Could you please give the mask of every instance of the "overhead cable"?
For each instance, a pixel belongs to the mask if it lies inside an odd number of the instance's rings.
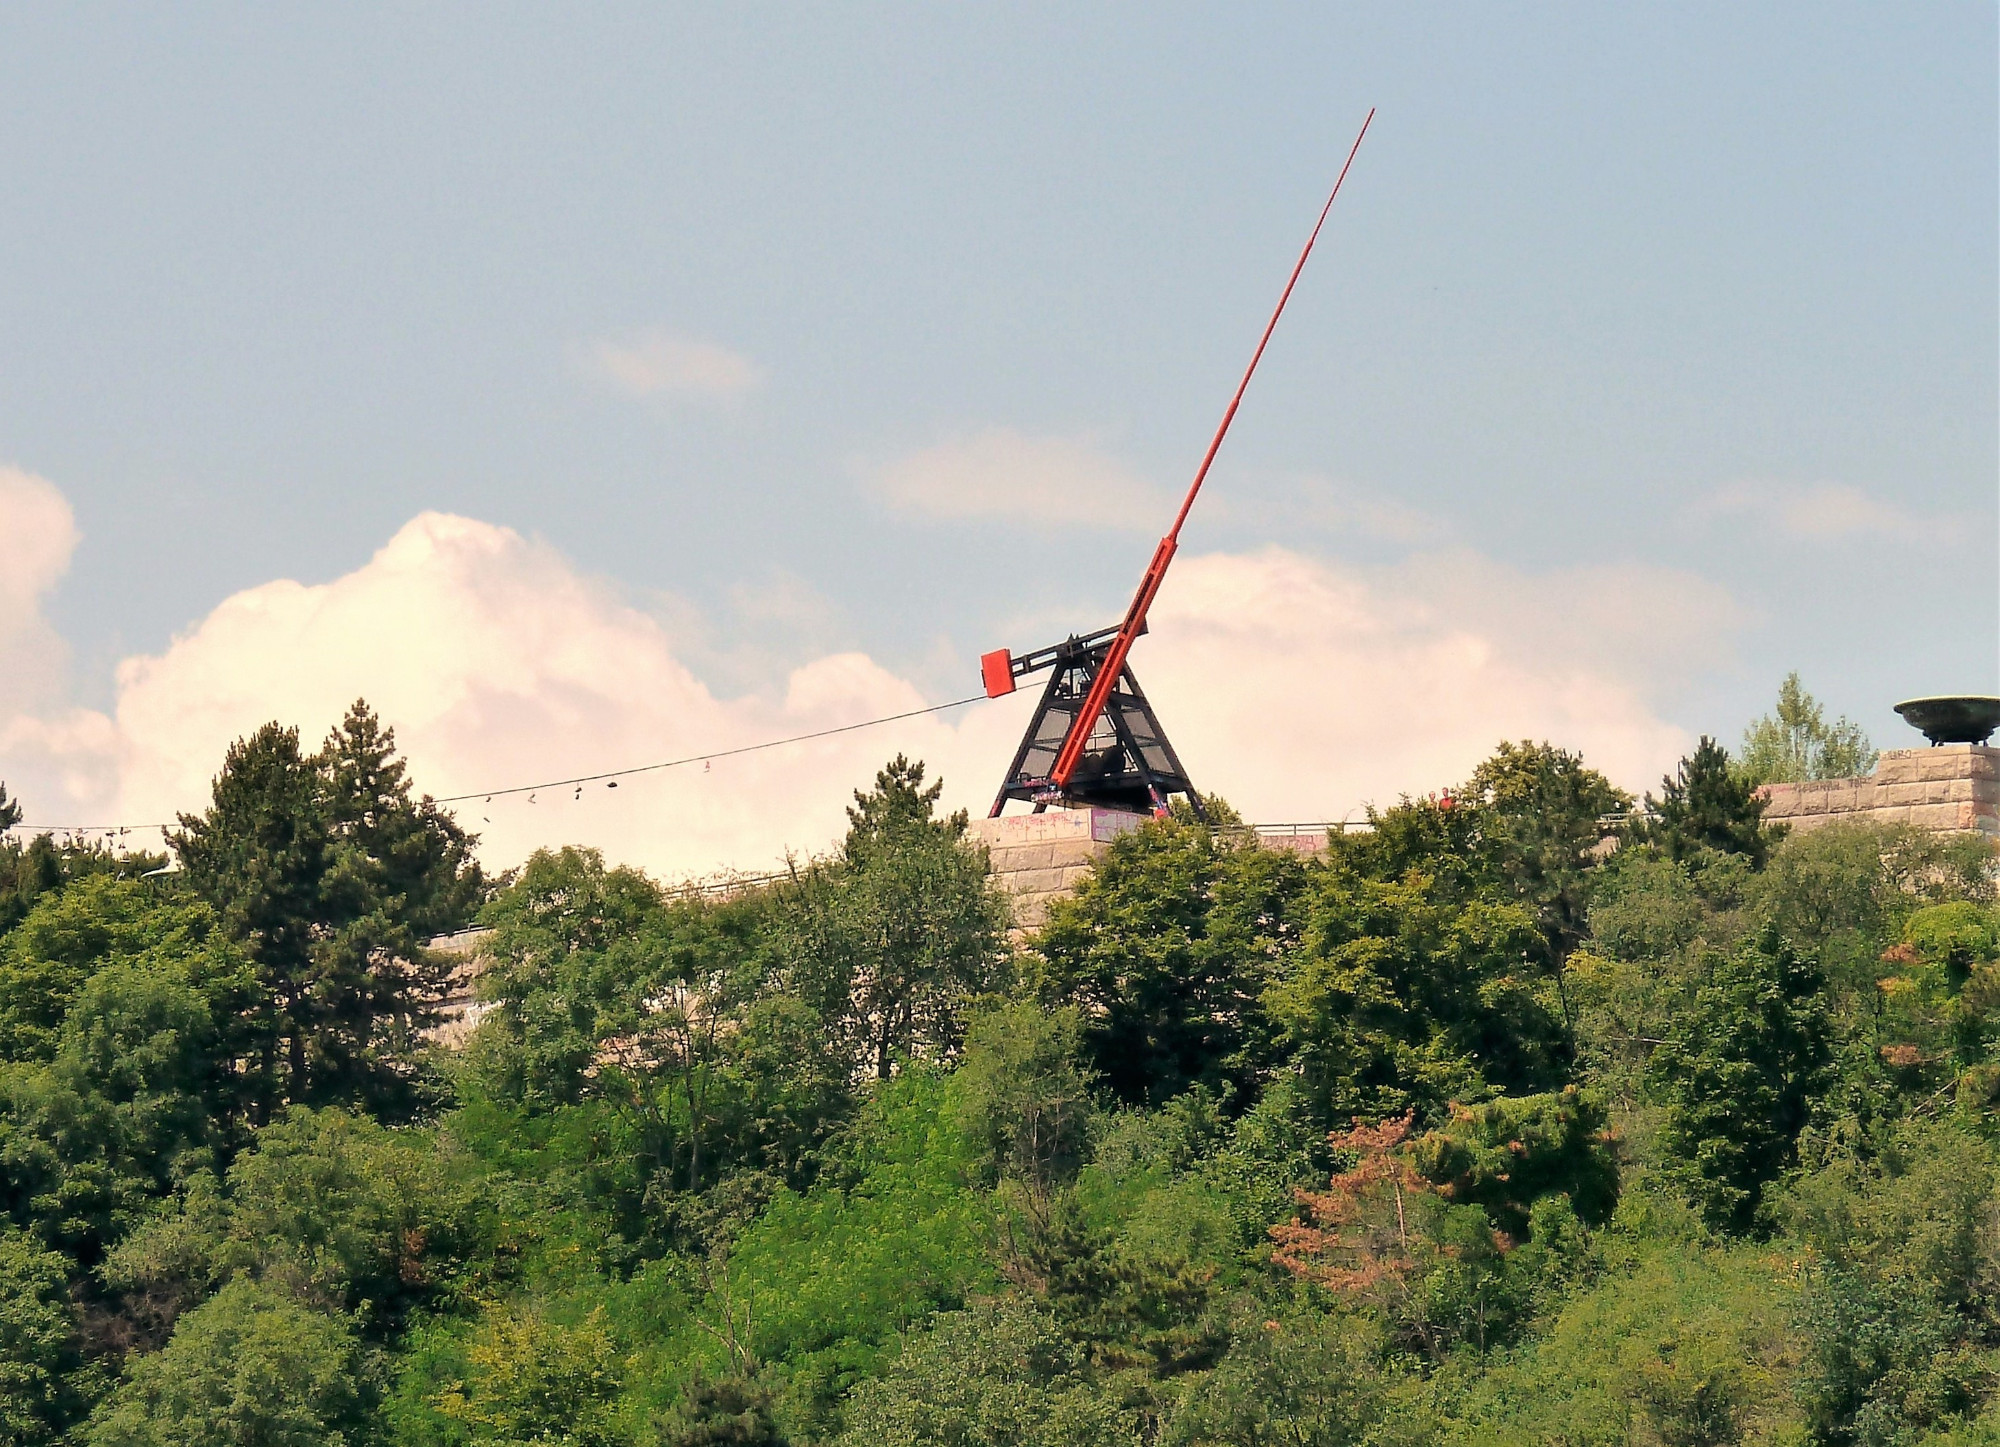
[[[560,788],[602,782],[614,785],[618,779],[753,753],[866,729],[884,724],[948,711],[986,700],[983,694],[840,726],[638,766],[523,785],[475,791],[437,798],[433,802],[444,804],[481,801]],[[13,831],[75,835],[98,834],[115,835],[137,830],[165,830],[172,827],[164,823],[89,825],[35,824],[24,822],[9,826]]]

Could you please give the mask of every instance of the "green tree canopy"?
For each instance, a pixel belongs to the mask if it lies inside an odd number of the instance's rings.
[[[249,951],[271,1000],[272,1052],[260,1071],[269,1098],[297,1103],[368,1098],[389,1106],[410,1096],[410,1058],[446,989],[447,967],[424,947],[429,938],[467,923],[483,887],[469,836],[429,798],[414,799],[392,735],[359,700],[316,755],[303,755],[297,731],[271,723],[230,747],[207,812],[182,816],[172,843],[192,887],[215,907],[232,935]]]
[[[862,1386],[851,1403],[842,1447],[926,1447],[935,1443],[1007,1443],[1025,1447],[1107,1447],[1140,1441],[1136,1422],[1083,1377],[1081,1353],[1044,1316],[1018,1307],[984,1306],[940,1316],[930,1330],[906,1339],[901,1354],[881,1377]]]
[[[1661,1133],[1672,1171],[1713,1226],[1741,1232],[1755,1228],[1766,1187],[1794,1163],[1798,1138],[1828,1077],[1831,1024],[1816,962],[1798,953],[1772,929],[1734,955],[1713,958],[1709,982],[1699,988],[1690,1008],[1677,1015],[1651,1061],[1651,1081],[1666,1109]]]
[[[1262,998],[1276,978],[1277,958],[1298,935],[1292,916],[1308,872],[1296,855],[1259,848],[1252,840],[1221,834],[1194,820],[1178,818],[1148,822],[1114,840],[1070,898],[1054,901],[1035,941],[1039,986],[1049,1004],[1074,1004],[1082,1013],[1085,1061],[1110,1091],[1129,1103],[1161,1105],[1198,1083],[1217,1091],[1247,1084],[1271,1030]]]
[[[1422,1125],[1440,1124],[1451,1102],[1483,1099],[1493,1093],[1545,1091],[1561,1084],[1566,1053],[1561,1004],[1554,980],[1537,964],[1542,939],[1528,910],[1510,901],[1450,899],[1421,873],[1390,883],[1362,878],[1339,866],[1317,871],[1302,903],[1299,945],[1264,998],[1282,1046],[1328,1126],[1359,1116],[1375,1120],[1415,1110]]]
[[[901,1056],[942,1059],[956,1049],[966,1006],[1003,979],[1006,903],[989,884],[984,852],[965,839],[965,815],[933,817],[941,785],[924,786],[924,765],[898,757],[878,773],[873,791],[857,791],[841,858],[805,867],[782,895],[782,926],[786,939],[786,973],[794,992],[847,1039],[858,1069],[885,1080]]]
[[[0,1443],[7,1447],[52,1447],[87,1405],[87,1380],[76,1322],[68,1305],[65,1258],[41,1248],[22,1231],[0,1227]]]
[[[1479,851],[1485,872],[1515,898],[1534,911],[1547,947],[1547,964],[1559,964],[1588,933],[1589,873],[1596,861],[1596,850],[1608,833],[1607,818],[1631,808],[1632,799],[1575,755],[1546,743],[1523,742],[1517,745],[1505,742],[1476,769],[1461,792],[1461,802],[1476,805]]]
[[[125,1381],[92,1418],[82,1438],[88,1447],[355,1447],[366,1440],[370,1385],[353,1335],[338,1318],[315,1312],[268,1288],[242,1278],[181,1320],[164,1350],[135,1361]]]
[[[1878,754],[1860,726],[1841,716],[1830,724],[1825,721],[1822,705],[1803,689],[1798,672],[1789,673],[1781,685],[1774,712],[1756,719],[1746,730],[1737,770],[1748,784],[1805,781],[1860,776],[1872,772]]]
[[[1650,794],[1645,799],[1647,818],[1635,822],[1628,835],[1635,842],[1655,844],[1678,863],[1705,849],[1742,855],[1755,867],[1761,869],[1780,830],[1763,823],[1765,803],[1749,781],[1731,767],[1726,749],[1703,735],[1694,754],[1682,759],[1676,774],[1663,778],[1661,798],[1656,802]]]

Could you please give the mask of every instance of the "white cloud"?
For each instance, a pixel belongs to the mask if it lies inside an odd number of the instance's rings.
[[[70,505],[54,485],[43,478],[14,467],[0,466],[0,715],[51,698],[60,686],[66,651],[41,611],[43,598],[65,574],[79,537]]]
[[[716,344],[653,330],[623,340],[599,339],[588,352],[596,368],[615,386],[635,396],[718,401],[736,399],[761,385],[764,373],[749,358]]]
[[[1650,786],[1693,740],[1655,713],[1655,664],[1683,650],[1673,633],[1714,628],[1714,601],[1706,584],[1645,573],[1523,575],[1474,558],[1424,559],[1385,574],[1334,567],[1273,547],[1254,554],[1197,556],[1180,563],[1151,614],[1152,635],[1135,649],[1134,664],[1197,784],[1225,794],[1256,819],[1277,822],[1345,817],[1366,801],[1381,804],[1460,780],[1502,739],[1545,739],[1575,750],[1628,789]],[[1542,631],[1535,622],[1565,614],[1570,597],[1594,595],[1608,624],[1580,614],[1565,629]],[[1625,624],[1642,606],[1669,625],[1663,648]],[[1439,589],[1435,579],[1471,570],[1461,586]]]
[[[887,466],[868,470],[868,489],[896,512],[943,520],[998,520],[1155,533],[1165,527],[1172,499],[1117,459],[1083,439],[1032,435],[997,427],[923,449]]]
[[[861,653],[830,653],[791,670],[773,691],[724,698],[688,669],[668,629],[543,545],[484,522],[427,512],[410,522],[362,568],[322,586],[277,581],[233,595],[161,653],[124,662],[111,715],[62,709],[0,713],[0,772],[39,816],[156,820],[202,804],[227,742],[271,718],[298,725],[313,743],[360,694],[394,726],[421,788],[442,796],[601,771],[842,725],[923,705],[916,687]],[[1366,573],[1274,548],[1182,558],[1133,660],[1195,779],[1261,820],[1331,818],[1460,779],[1501,738],[1547,738],[1576,749],[1628,787],[1651,785],[1691,741],[1656,715],[1659,681],[1728,631],[1727,597],[1684,575],[1612,569],[1531,577],[1465,554]],[[1030,688],[1002,702],[625,780],[616,788],[556,789],[458,806],[495,866],[516,861],[536,845],[583,842],[666,875],[774,867],[787,849],[818,850],[838,839],[847,795],[898,749],[928,760],[952,802],[983,811],[1033,702]]]
[[[1921,541],[1943,539],[1949,530],[1938,520],[1921,517],[1893,503],[1872,497],[1852,484],[1743,483],[1716,491],[1696,506],[1696,519],[1747,518],[1795,540],[1829,542],[1861,538]]]

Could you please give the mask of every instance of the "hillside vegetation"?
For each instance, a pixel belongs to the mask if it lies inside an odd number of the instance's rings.
[[[1558,748],[1506,744],[1449,794],[1401,802],[1315,858],[1259,848],[1222,802],[1123,835],[1037,934],[1010,941],[1006,903],[920,765],[894,759],[855,800],[843,846],[773,884],[724,895],[675,892],[584,849],[540,853],[500,879],[482,878],[459,826],[412,790],[389,733],[359,704],[316,754],[273,725],[231,749],[207,812],[183,820],[167,862],[36,841],[0,847],[0,1443],[104,1447],[849,1445],[1268,1444],[2000,1444],[2000,924],[1990,843],[1847,825],[1779,839],[1724,751],[1705,740],[1645,810]],[[484,1016],[462,1050],[427,1045],[448,980],[425,940],[485,926]]]

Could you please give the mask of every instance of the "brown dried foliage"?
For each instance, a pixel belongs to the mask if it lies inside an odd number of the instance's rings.
[[[1297,1192],[1304,1220],[1269,1229],[1276,1244],[1273,1260],[1288,1269],[1343,1295],[1373,1296],[1386,1286],[1400,1289],[1419,1265],[1413,1205],[1417,1198],[1438,1195],[1437,1189],[1414,1169],[1407,1143],[1413,1120],[1409,1115],[1370,1126],[1357,1118],[1352,1130],[1329,1137],[1336,1150],[1355,1155],[1355,1165],[1332,1176],[1326,1192]]]

